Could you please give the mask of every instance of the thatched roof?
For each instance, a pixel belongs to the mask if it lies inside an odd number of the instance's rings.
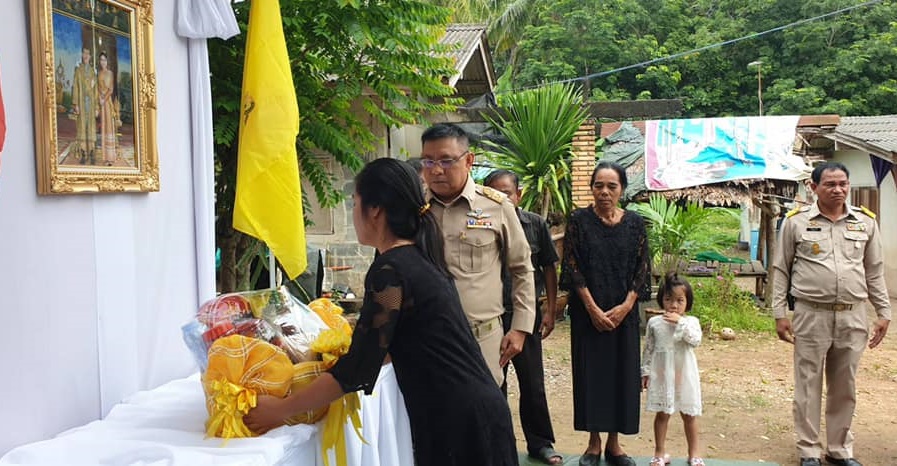
[[[644,181],[644,135],[645,121],[623,122],[601,123],[599,135],[606,140],[602,160],[616,161],[626,168],[629,185],[624,195],[624,200],[635,201],[646,200],[651,194],[659,194],[671,200],[684,200],[697,202],[704,205],[725,206],[743,205],[763,196],[776,196],[792,200],[797,195],[798,181],[763,179],[746,179],[734,180],[666,191],[649,191]],[[822,116],[802,117],[798,125],[799,140],[805,143],[809,134],[830,130],[838,123],[838,116]],[[801,145],[800,152],[806,152],[806,148]],[[801,135],[806,130],[810,132],[806,135]]]

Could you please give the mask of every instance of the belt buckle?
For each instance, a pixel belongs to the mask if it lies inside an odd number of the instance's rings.
[[[832,310],[838,312],[843,311],[850,310],[852,306],[849,304],[840,303],[836,303],[832,305]]]
[[[471,328],[476,338],[479,338],[480,335],[490,332],[495,324],[495,319],[491,319],[489,320],[480,322],[471,326]]]

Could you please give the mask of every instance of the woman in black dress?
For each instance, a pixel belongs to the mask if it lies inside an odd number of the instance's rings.
[[[636,434],[639,429],[640,391],[640,343],[638,299],[650,299],[650,257],[644,220],[638,214],[618,207],[619,200],[627,185],[626,172],[617,163],[599,162],[591,177],[594,204],[571,213],[566,229],[561,281],[561,288],[569,291],[569,309],[571,320],[571,340],[574,401],[574,426],[576,430],[590,432],[589,445],[579,461],[582,466],[599,465],[601,450],[600,432],[608,432],[604,453],[608,464],[635,466],[635,462],[623,451],[618,438],[619,434]]]
[[[328,373],[323,374],[307,387],[282,399],[268,396],[259,397],[257,406],[244,417],[245,425],[258,434],[279,426],[292,415],[324,406],[346,393],[362,390],[370,394],[386,354],[390,353],[409,416],[415,461],[419,465],[518,465],[518,458],[508,405],[487,367],[462,310],[459,297],[445,265],[441,232],[424,199],[418,176],[407,164],[391,159],[378,159],[368,164],[356,177],[353,218],[359,243],[376,247],[379,254],[366,275],[364,302],[349,350]]]

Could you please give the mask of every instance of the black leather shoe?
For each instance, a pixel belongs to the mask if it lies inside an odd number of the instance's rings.
[[[831,455],[826,454],[825,457],[826,462],[833,465],[840,466],[862,466],[862,464],[853,458],[836,458],[829,456]]]
[[[612,455],[606,452],[605,453],[605,458],[607,463],[613,466],[638,466],[635,462],[631,457],[624,453],[620,455]]]
[[[821,466],[821,462],[820,459],[816,458],[800,458],[800,466]]]
[[[598,466],[600,463],[600,454],[595,454],[587,453],[583,454],[579,460],[579,466]]]

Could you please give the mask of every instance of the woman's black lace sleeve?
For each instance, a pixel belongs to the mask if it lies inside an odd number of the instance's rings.
[[[586,280],[580,268],[580,258],[583,257],[581,249],[587,246],[580,237],[579,215],[577,211],[573,211],[568,219],[565,231],[563,246],[563,259],[561,269],[561,276],[559,282],[560,289],[572,292],[578,289],[586,286]]]
[[[637,222],[637,248],[638,254],[635,271],[631,284],[631,290],[637,293],[640,301],[651,301],[651,295],[652,275],[651,268],[652,258],[649,246],[646,227],[643,219],[638,215]]]
[[[339,383],[345,393],[363,390],[370,395],[393,337],[402,304],[403,294],[402,280],[397,271],[389,264],[379,265],[375,262],[365,279],[365,295],[360,316],[354,331],[350,348],[347,354],[342,356],[330,372]]]

